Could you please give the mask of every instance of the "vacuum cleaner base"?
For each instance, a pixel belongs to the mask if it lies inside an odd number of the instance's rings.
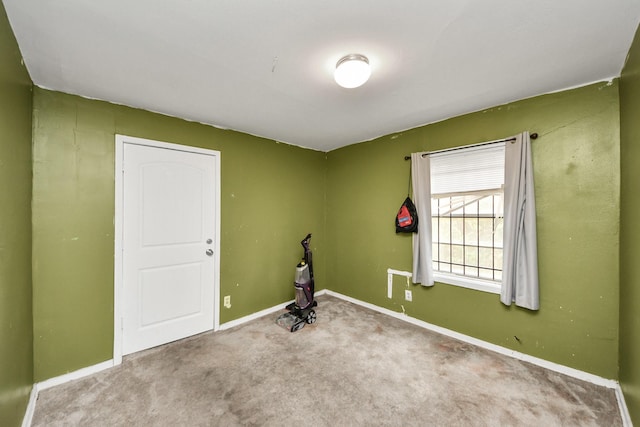
[[[291,332],[294,332],[302,328],[307,324],[315,323],[316,319],[316,313],[313,307],[317,306],[317,302],[315,300],[309,308],[303,310],[299,309],[293,303],[286,308],[290,311],[281,315],[276,319],[276,324]]]
[[[291,332],[295,332],[305,326],[305,320],[300,318],[296,316],[291,313],[284,313],[276,319],[276,324]]]

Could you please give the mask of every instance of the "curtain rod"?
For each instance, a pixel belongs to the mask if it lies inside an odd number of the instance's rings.
[[[503,142],[507,142],[514,141],[517,139],[514,137],[510,138],[492,141],[482,143],[463,146],[446,149],[431,151],[422,155],[430,154],[439,153],[458,150],[467,148],[493,144]],[[538,138],[538,133],[532,133],[529,138],[534,140]],[[410,160],[412,156],[405,156],[403,160]]]

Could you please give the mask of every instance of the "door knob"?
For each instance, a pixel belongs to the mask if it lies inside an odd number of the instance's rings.
[[[213,256],[213,252],[214,253],[212,249],[207,249],[206,251],[206,255],[211,256]]]

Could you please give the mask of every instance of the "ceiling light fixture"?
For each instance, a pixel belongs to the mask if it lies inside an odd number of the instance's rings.
[[[368,58],[366,56],[359,54],[350,54],[343,57],[337,62],[334,77],[336,83],[345,88],[355,88],[364,84],[369,78],[371,74],[371,71]]]

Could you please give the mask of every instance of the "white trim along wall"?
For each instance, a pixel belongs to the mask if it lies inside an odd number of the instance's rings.
[[[403,313],[397,312],[365,302],[326,289],[316,292],[315,296],[329,295],[393,317],[455,339],[508,356],[563,374],[588,382],[615,390],[623,425],[629,427],[633,426],[620,385],[617,381],[605,378],[592,374],[522,353],[459,333],[409,316]],[[23,423],[23,427],[30,427],[38,392],[42,390],[93,374],[118,365],[112,359],[99,364],[34,384],[29,403]],[[220,325],[216,330],[224,330],[232,328],[261,317],[283,310],[290,301]]]

